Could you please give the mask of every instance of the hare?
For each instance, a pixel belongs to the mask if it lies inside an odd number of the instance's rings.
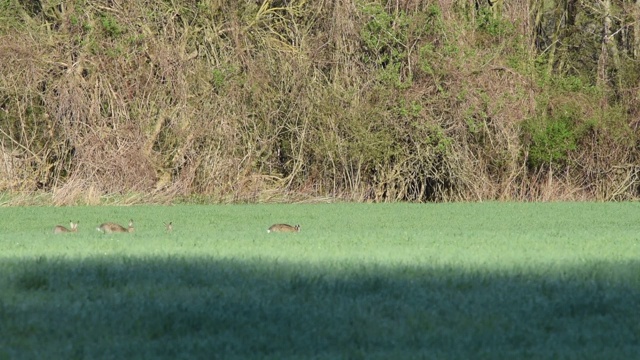
[[[163,223],[165,226],[167,232],[172,232],[173,228],[172,222],[168,222],[170,223]]]
[[[109,233],[130,233],[134,232],[133,220],[130,220],[128,228],[124,228],[124,227],[118,224],[110,222],[104,223],[102,224],[98,227],[96,229],[106,234]]]
[[[53,230],[54,234],[70,233],[74,232],[73,233],[77,232],[77,227],[79,223],[79,221],[75,223],[71,221],[70,222],[70,227],[69,229],[61,225],[56,225]]]
[[[268,233],[275,232],[300,232],[300,225],[290,226],[292,225],[284,224],[273,224],[267,231]]]

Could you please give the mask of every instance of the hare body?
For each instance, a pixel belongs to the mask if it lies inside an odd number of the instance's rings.
[[[167,232],[172,232],[173,228],[172,222],[168,222],[170,223],[164,223],[165,227]]]
[[[273,224],[267,231],[268,233],[275,232],[300,232],[300,225],[290,226],[292,225],[284,224]]]
[[[56,225],[53,230],[54,234],[58,234],[67,233],[77,232],[77,227],[79,222],[73,223],[75,222],[70,221],[70,227],[69,229],[61,225]]]
[[[106,234],[109,233],[130,233],[134,232],[133,221],[134,220],[130,220],[128,229],[118,224],[111,222],[104,223],[100,225],[97,229],[97,230],[102,232]]]

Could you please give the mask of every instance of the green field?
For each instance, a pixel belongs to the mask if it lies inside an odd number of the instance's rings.
[[[342,204],[86,207],[32,207],[0,208],[0,359],[122,359],[127,358],[316,359],[516,359],[568,358],[573,359],[630,359],[640,355],[640,203],[475,203],[471,204]],[[136,233],[104,235],[94,229],[103,221],[114,221],[124,225],[133,217]],[[266,228],[277,221],[302,225],[302,232],[294,234],[267,234]],[[68,225],[69,220],[80,220],[78,234],[53,235],[55,224]],[[174,232],[165,232],[165,221],[173,221]]]

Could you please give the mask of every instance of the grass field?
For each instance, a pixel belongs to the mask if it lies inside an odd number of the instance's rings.
[[[640,203],[476,203],[472,204],[343,204],[87,207],[38,207],[0,208],[0,359],[122,359],[126,358],[277,359],[431,359],[630,359],[640,355]],[[135,219],[136,233],[104,235],[94,229],[103,221],[114,221],[126,226],[130,218]],[[300,234],[267,234],[267,226],[279,222],[302,225]],[[80,220],[78,234],[53,235],[55,224],[68,225],[69,220]],[[173,221],[174,231],[167,234],[162,222]]]

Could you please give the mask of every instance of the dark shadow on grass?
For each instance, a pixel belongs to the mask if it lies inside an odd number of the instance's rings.
[[[593,263],[578,267],[560,267],[535,273],[527,270],[490,271],[408,266],[345,265],[329,267],[261,261],[246,261],[175,258],[145,259],[123,257],[76,262],[62,259],[3,260],[0,301],[0,358],[96,359],[109,358],[221,358],[274,359],[325,358],[464,359],[529,358],[630,359],[640,354],[640,263]]]

